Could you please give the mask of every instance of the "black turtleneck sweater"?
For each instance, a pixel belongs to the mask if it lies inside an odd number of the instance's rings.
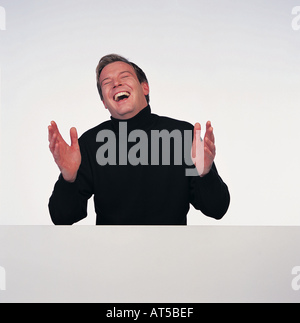
[[[49,201],[49,209],[52,221],[57,225],[69,225],[79,221],[87,216],[87,201],[93,194],[95,207],[97,225],[186,225],[188,212],[191,204],[205,215],[217,219],[221,219],[227,211],[230,200],[229,190],[218,174],[215,163],[209,173],[203,177],[197,176],[186,176],[186,169],[195,167],[190,162],[185,165],[186,158],[182,155],[182,162],[180,166],[174,160],[174,144],[170,143],[170,162],[168,166],[162,160],[162,143],[160,147],[160,156],[158,165],[151,164],[151,140],[152,130],[162,131],[166,130],[170,133],[177,128],[182,134],[182,139],[186,130],[192,131],[194,127],[190,123],[156,115],[151,113],[150,106],[147,106],[134,117],[125,121],[113,118],[87,131],[79,138],[79,142],[82,159],[75,183],[70,183],[65,181],[61,175],[56,183]],[[128,134],[137,129],[142,130],[148,135],[148,163],[133,165],[128,162],[124,164],[124,159],[119,165],[119,137],[120,121],[123,125],[126,123]],[[96,159],[97,152],[102,145],[107,144],[107,140],[103,142],[96,140],[98,133],[105,130],[115,134],[116,142],[115,158],[110,160],[116,160],[116,166],[111,163],[101,166]],[[127,142],[127,152],[138,143],[138,138],[136,142]],[[182,154],[184,154],[184,149],[182,145]]]

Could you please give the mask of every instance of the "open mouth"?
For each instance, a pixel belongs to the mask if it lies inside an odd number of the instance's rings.
[[[121,101],[129,98],[130,94],[129,92],[121,92],[117,93],[114,97],[114,101],[119,102]]]

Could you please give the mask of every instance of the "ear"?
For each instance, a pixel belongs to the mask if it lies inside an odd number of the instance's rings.
[[[150,90],[149,89],[149,84],[146,82],[142,82],[144,83],[141,83],[143,90],[143,92],[145,96],[148,95]]]

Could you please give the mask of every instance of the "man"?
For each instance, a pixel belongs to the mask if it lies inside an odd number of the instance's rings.
[[[87,131],[78,139],[76,128],[70,128],[71,143],[70,147],[63,139],[54,120],[49,127],[49,144],[50,150],[61,172],[49,201],[49,210],[53,223],[63,225],[72,224],[79,221],[87,216],[87,201],[93,194],[96,214],[96,224],[110,225],[114,224],[123,225],[186,225],[190,204],[207,216],[220,220],[229,208],[230,197],[227,186],[218,174],[214,161],[216,152],[213,129],[209,121],[206,125],[206,131],[203,142],[200,138],[201,125],[197,122],[194,127],[190,123],[152,114],[149,102],[149,85],[145,74],[137,65],[118,55],[113,54],[102,57],[96,69],[98,89],[102,102],[111,115],[110,119]],[[182,143],[175,140],[170,144],[166,163],[163,155],[165,151],[154,138],[166,132],[174,134],[179,132],[181,138],[190,133],[192,134],[189,148],[191,163],[182,151],[186,149],[177,149]],[[135,158],[139,163],[129,163],[130,156]],[[187,169],[195,171],[191,177],[187,175]],[[134,139],[140,134],[140,146]],[[180,157],[186,162],[179,163]],[[147,138],[147,142],[141,138]]]

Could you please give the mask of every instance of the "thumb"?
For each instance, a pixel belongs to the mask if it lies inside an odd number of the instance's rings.
[[[199,145],[199,142],[201,142],[201,125],[198,123],[196,123],[194,127],[194,134],[192,146],[192,157],[193,159],[196,158],[196,152]]]
[[[78,145],[78,136],[77,131],[75,127],[72,127],[70,130],[71,146],[75,146]]]

